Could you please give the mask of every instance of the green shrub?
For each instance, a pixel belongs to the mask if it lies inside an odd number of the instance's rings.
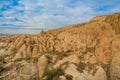
[[[46,77],[46,79],[44,80],[58,80],[58,79],[60,75],[64,75],[64,71],[60,68],[56,68],[58,69],[53,69],[49,71],[47,71],[45,75]]]

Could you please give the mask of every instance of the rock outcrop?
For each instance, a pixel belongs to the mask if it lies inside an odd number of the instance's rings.
[[[94,17],[90,22],[81,24],[79,24],[68,26],[61,28],[46,31],[43,31],[39,34],[34,35],[22,34],[10,36],[1,36],[0,39],[0,80],[119,80],[120,78],[120,73],[119,75],[120,69],[120,38],[120,13],[117,13],[109,15]]]

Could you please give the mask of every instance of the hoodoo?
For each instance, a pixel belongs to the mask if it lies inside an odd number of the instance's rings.
[[[68,26],[62,28],[54,29],[46,31],[42,31],[40,34],[32,35],[23,34],[10,36],[1,36],[0,39],[0,80],[119,80],[120,78],[120,47],[120,13],[117,13],[113,14],[94,17],[90,22]]]

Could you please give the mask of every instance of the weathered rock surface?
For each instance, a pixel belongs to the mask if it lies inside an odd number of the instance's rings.
[[[112,45],[113,43],[113,49],[112,47],[113,51],[113,56],[114,54],[112,61],[110,65],[110,72],[111,80],[119,80],[120,78],[120,37],[118,36],[115,40],[114,39]]]
[[[105,72],[103,68],[99,66],[94,66],[94,68],[89,70],[88,66],[87,68],[86,66],[82,73],[80,72],[78,72],[80,71],[76,69],[80,67],[77,67],[73,64],[69,64],[69,67],[65,70],[65,74],[70,75],[74,76],[73,77],[73,79],[71,80],[107,80],[107,77]]]
[[[114,14],[94,17],[91,21],[87,23],[79,24],[68,26],[61,28],[46,31],[41,31],[41,33],[40,34],[32,35],[22,34],[10,36],[1,36],[0,39],[0,80],[120,80],[120,13],[116,13]]]
[[[45,55],[41,56],[38,60],[38,61],[37,65],[39,73],[39,77],[42,78],[44,74],[47,69],[48,64],[48,60],[46,56]]]

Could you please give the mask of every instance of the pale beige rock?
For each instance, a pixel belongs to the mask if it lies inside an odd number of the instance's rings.
[[[113,39],[112,45],[113,53],[113,57],[112,61],[110,65],[110,74],[111,80],[119,80],[120,78],[120,38],[118,36],[117,39],[116,37],[114,41]]]
[[[61,76],[60,75],[59,80],[67,80],[65,76]]]
[[[55,44],[54,47],[55,51],[62,52],[62,51],[59,45],[57,44]]]
[[[110,64],[112,60],[112,54],[111,47],[112,49],[111,45],[112,47],[111,40],[107,37],[102,37],[101,42],[101,44],[100,42],[96,48],[96,55],[99,62],[105,64]]]
[[[8,50],[8,51],[15,52],[16,50],[15,46],[11,44]]]
[[[43,55],[38,59],[37,68],[38,66],[39,76],[41,78],[46,70],[48,65],[48,60],[46,56],[44,55]]]
[[[22,60],[23,56],[22,52],[20,52],[16,53],[17,54],[13,57],[12,61]]]
[[[83,56],[82,62],[87,64],[88,63],[93,64],[97,63],[97,59],[95,55],[93,54],[95,53],[89,52],[87,54]]]
[[[119,63],[120,59],[120,52],[118,52],[118,54],[117,52],[115,56],[114,56],[110,66],[110,74],[111,80],[119,80],[120,78],[120,61]]]
[[[4,42],[0,43],[0,47],[1,47],[5,44],[3,43]]]
[[[69,64],[69,67],[65,70],[65,74],[71,75],[73,78],[73,80],[85,80],[85,79],[79,72],[79,70],[78,72],[76,68],[78,68],[73,64]]]
[[[33,63],[28,63],[24,64],[25,65],[21,68],[20,73],[20,77],[23,77],[24,79],[31,80],[29,79],[33,80],[34,78],[37,79],[38,77],[37,73],[38,73],[36,65]]]
[[[31,57],[32,55],[31,49],[29,45],[27,48],[26,55],[27,57]]]
[[[97,66],[97,70],[95,74],[96,75],[93,75],[87,72],[89,71],[85,70],[84,69],[83,73],[79,73],[81,72],[77,71],[77,67],[73,64],[69,64],[69,66],[65,71],[66,74],[71,75],[73,76],[73,80],[107,80],[107,77],[105,72],[104,69],[99,66]]]
[[[19,50],[18,52],[21,52],[23,54],[23,58],[27,58],[28,57],[27,54],[26,50],[27,52],[27,48],[26,44],[23,44]]]
[[[62,59],[63,60],[58,60],[58,62],[52,67],[56,68],[63,64],[67,62],[72,63],[79,63],[79,59],[77,55],[73,54],[74,55],[71,55]]]
[[[34,57],[38,55],[38,48],[39,47],[35,46],[32,52],[32,57]]]
[[[4,49],[1,49],[0,52],[0,57],[4,57],[9,55],[12,54]]]
[[[22,40],[20,41],[19,42],[16,46],[17,50],[18,49],[23,45],[24,41]]]

